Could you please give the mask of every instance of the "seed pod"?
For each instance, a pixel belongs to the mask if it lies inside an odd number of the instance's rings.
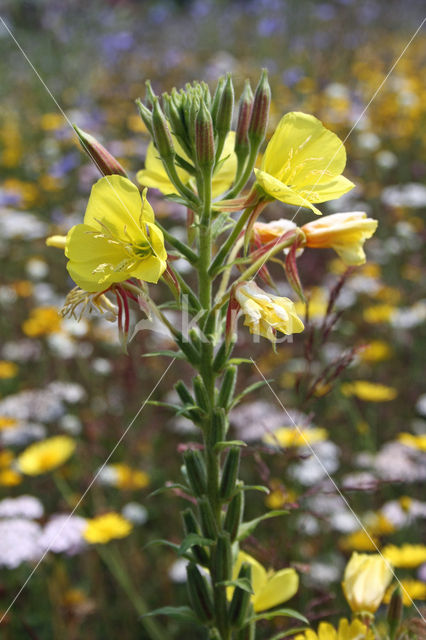
[[[205,464],[202,455],[199,451],[188,449],[183,454],[188,480],[195,496],[200,497],[206,493],[207,485],[207,478]]]
[[[238,587],[235,587],[230,607],[230,611],[229,615],[231,624],[238,629],[244,626],[247,619],[247,614],[250,608],[251,594],[247,591]],[[239,579],[246,579],[251,583],[252,576],[251,573],[251,564],[244,562],[241,567],[238,576]]]
[[[187,508],[182,512],[182,516],[184,527],[185,535],[194,534],[200,535],[200,531],[198,523],[194,513],[191,508]],[[204,566],[208,566],[209,557],[207,552],[205,548],[199,545],[194,545],[190,548],[195,558],[198,563]]]
[[[236,383],[238,370],[236,366],[232,365],[227,368],[223,377],[222,383],[219,394],[218,400],[218,404],[225,409],[228,409],[233,397],[234,392]]]
[[[238,535],[239,528],[243,518],[245,497],[244,496],[244,491],[240,490],[232,498],[228,506],[223,526],[225,531],[227,531],[230,535],[231,542],[235,541]]]
[[[248,133],[249,140],[251,145],[260,146],[265,136],[267,129],[268,120],[271,97],[271,92],[268,80],[267,72],[264,68],[262,71],[260,79],[256,89],[250,121]]]
[[[225,439],[227,427],[227,420],[225,412],[222,408],[216,408],[213,410],[212,421],[212,441],[215,443],[219,442],[223,442]]]
[[[106,148],[96,140],[96,138],[87,133],[75,125],[73,125],[75,131],[84,150],[94,163],[103,176],[114,175],[120,175],[124,177],[127,177],[125,170],[114,156],[108,152]]]
[[[152,123],[155,145],[161,157],[165,159],[170,159],[174,157],[175,152],[171,135],[167,122],[159,103],[158,98],[154,98],[154,105],[152,115]]]
[[[182,380],[179,380],[175,385],[175,389],[179,396],[179,397],[184,404],[194,405],[195,403],[193,398],[190,392],[185,384]]]
[[[224,581],[231,580],[232,576],[232,555],[230,537],[227,532],[221,532],[218,536],[213,558],[215,582],[218,583]]]
[[[224,465],[222,475],[220,489],[221,499],[226,500],[230,498],[235,489],[239,469],[240,457],[240,447],[231,447],[228,452]]]
[[[200,408],[204,411],[208,411],[209,405],[209,398],[202,379],[201,376],[198,375],[193,378],[193,385],[195,397],[197,403]]]
[[[211,592],[208,584],[205,578],[194,563],[189,563],[187,566],[187,585],[189,598],[192,608],[202,623],[209,621],[213,618],[213,601]]]

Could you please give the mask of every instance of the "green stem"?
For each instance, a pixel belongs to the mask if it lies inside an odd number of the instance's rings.
[[[125,592],[136,611],[141,617],[141,621],[151,640],[163,640],[166,636],[164,631],[156,621],[148,617],[144,617],[149,611],[148,606],[135,587],[125,569],[121,558],[117,549],[109,545],[107,549],[99,545],[96,548],[99,555],[112,574]]]
[[[198,258],[197,254],[189,247],[185,244],[176,238],[169,232],[156,220],[156,224],[161,230],[163,234],[165,239],[177,250],[184,256],[186,257],[191,264],[195,264]]]
[[[214,276],[219,268],[223,265],[223,263],[249,218],[253,210],[253,207],[249,207],[243,212],[223,245],[216,255],[209,269],[209,273]]]
[[[256,161],[257,155],[259,149],[260,143],[256,145],[253,145],[250,151],[247,163],[244,171],[241,177],[237,181],[231,190],[226,194],[225,199],[231,199],[241,192],[244,187],[249,179],[254,167]]]

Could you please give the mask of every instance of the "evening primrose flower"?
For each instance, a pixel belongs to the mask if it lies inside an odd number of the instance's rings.
[[[404,544],[400,547],[393,545],[387,545],[381,550],[384,556],[394,567],[409,568],[414,568],[426,562],[426,545],[418,544]]]
[[[67,267],[69,274],[80,288],[88,292],[96,292],[106,290],[111,285],[133,277],[149,282],[156,283],[166,268],[167,255],[164,246],[163,234],[154,222],[154,213],[145,196],[146,189],[141,197],[137,187],[124,177],[116,175],[111,175],[102,178],[93,186],[84,219],[84,223],[74,226],[68,233],[66,241],[65,254],[69,259]]]
[[[252,574],[252,584],[253,594],[251,598],[252,604],[255,612],[259,612],[267,610],[289,600],[296,594],[299,584],[299,577],[296,571],[291,568],[286,568],[276,572],[272,571],[267,572],[263,566],[256,560],[245,552],[240,551],[233,569],[233,580],[237,579],[240,570],[243,563],[250,563]]]
[[[145,169],[139,171],[136,176],[139,183],[145,187],[156,188],[166,195],[177,192],[175,188],[168,176],[158,152],[153,142],[148,145],[145,162]],[[225,192],[229,188],[233,182],[235,177],[237,166],[237,159],[234,152],[235,138],[235,132],[229,132],[226,138],[220,161],[218,168],[212,179],[212,197],[214,198]],[[183,184],[188,184],[191,180],[191,175],[185,170],[177,166],[176,170],[179,178]],[[174,147],[177,154],[190,163],[190,160],[178,142],[176,138],[172,135]]]
[[[287,335],[303,331],[304,325],[296,313],[294,304],[289,298],[276,296],[266,293],[252,281],[242,283],[236,287],[235,296],[245,316],[244,324],[249,327],[250,333],[260,335],[268,339],[273,343],[276,339],[276,332],[279,331]]]
[[[316,117],[299,112],[290,112],[283,117],[267,146],[259,169],[255,169],[256,181],[268,196],[288,204],[309,208],[317,214],[322,214],[313,204],[324,202],[338,198],[354,187],[353,183],[341,175],[346,165],[346,153],[343,144],[337,136],[326,128]]]
[[[398,392],[395,388],[384,385],[362,380],[356,380],[356,381],[345,383],[341,385],[342,393],[346,396],[355,396],[364,401],[376,402],[393,401],[396,397]]]
[[[393,573],[389,563],[379,554],[359,554],[354,552],[346,567],[342,584],[345,597],[354,613],[366,612],[375,613],[382,601],[387,588],[392,578]]]
[[[74,451],[76,447],[75,441],[71,438],[64,435],[52,437],[40,442],[35,443],[26,448],[16,459],[17,467],[19,471],[27,475],[34,476],[42,474],[55,469],[67,461]]]
[[[87,520],[87,525],[83,532],[83,536],[86,541],[92,544],[103,544],[108,542],[113,539],[122,538],[130,534],[133,526],[130,522],[119,514],[114,512],[110,512],[100,516]]]
[[[337,630],[330,624],[326,622],[321,622],[316,633],[311,630],[306,630],[303,634],[299,634],[295,636],[294,640],[374,640],[374,633],[370,630],[359,620],[354,620],[351,622],[345,619],[341,619]]]
[[[301,228],[306,237],[306,246],[313,248],[333,248],[347,266],[362,264],[367,260],[363,249],[364,242],[373,235],[376,230],[378,223],[377,221],[367,217],[366,213],[362,212],[350,212],[333,214],[306,224]]]

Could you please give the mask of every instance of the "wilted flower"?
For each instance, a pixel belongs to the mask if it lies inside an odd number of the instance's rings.
[[[308,223],[301,228],[306,237],[306,246],[313,248],[331,248],[335,250],[343,261],[348,265],[359,265],[364,263],[366,259],[363,247],[364,242],[373,235],[378,225],[377,221],[367,217],[366,213],[360,212],[350,212],[346,213],[336,213]]]
[[[42,474],[52,470],[63,464],[74,452],[76,445],[75,441],[69,437],[64,435],[62,436],[55,436],[29,446],[17,458],[17,467],[24,474],[33,476]]]
[[[245,320],[244,324],[249,327],[250,333],[260,335],[268,339],[273,343],[276,339],[276,332],[279,331],[287,335],[303,331],[304,325],[296,313],[293,302],[289,298],[276,296],[266,293],[252,281],[239,284],[235,292],[235,296],[245,316]]]
[[[387,588],[392,579],[393,574],[389,563],[379,554],[359,554],[354,552],[346,567],[342,585],[345,596],[353,612],[366,612],[375,613],[382,601]]]
[[[254,592],[251,599],[255,613],[256,612],[264,611],[287,601],[295,595],[299,586],[299,576],[293,568],[286,568],[276,572],[272,571],[267,572],[263,566],[256,560],[252,557],[244,552],[240,551],[236,562],[233,568],[233,579],[237,578],[241,567],[243,563],[249,563],[252,571],[252,588]]]
[[[154,213],[144,193],[142,199],[136,186],[125,178],[117,175],[102,177],[92,188],[83,224],[76,225],[68,232],[65,253],[69,260],[67,267],[71,277],[81,289],[90,292],[102,291],[108,288],[111,284],[121,282],[131,277],[135,277],[148,282],[157,282],[165,269],[167,256],[162,232],[154,222]]]
[[[316,633],[311,630],[307,630],[302,634],[296,635],[294,640],[374,640],[374,634],[372,630],[368,630],[364,624],[358,620],[354,620],[351,622],[345,619],[341,619],[337,630],[330,624],[326,622],[321,622]]]
[[[259,169],[255,169],[256,181],[271,198],[290,204],[310,208],[317,214],[322,214],[313,204],[336,199],[354,187],[353,183],[341,175],[346,165],[346,153],[343,144],[336,135],[324,127],[320,120],[311,115],[298,112],[290,112],[283,117],[267,146]]]
[[[118,513],[110,512],[100,516],[87,520],[87,525],[83,532],[83,536],[86,541],[91,544],[103,544],[108,542],[113,539],[126,537],[131,532],[133,525]]]

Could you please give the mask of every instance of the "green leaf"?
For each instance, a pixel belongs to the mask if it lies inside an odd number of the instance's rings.
[[[259,517],[247,522],[241,524],[239,528],[238,535],[237,539],[240,541],[244,539],[254,531],[258,524],[264,520],[288,514],[288,511],[280,510],[273,510]]]
[[[231,406],[231,408],[235,407],[243,398],[259,388],[265,385],[265,384],[269,384],[273,380],[262,380],[250,385],[237,396],[235,398]]]
[[[167,546],[174,549],[176,551],[180,550],[179,549],[179,545],[176,544],[164,539],[155,539],[150,541],[144,545],[143,549],[145,549],[152,546],[161,546],[159,545]]]
[[[194,613],[189,607],[185,606],[176,607],[172,606],[166,606],[157,609],[141,616],[142,618],[163,615],[170,617],[177,620],[191,622],[199,624],[198,619]]]
[[[216,586],[238,587],[243,590],[251,594],[255,593],[254,592],[250,582],[247,578],[238,578],[234,580],[229,580],[223,581],[216,583]]]
[[[146,358],[149,357],[165,356],[168,357],[181,359],[185,359],[184,355],[181,351],[163,350],[162,351],[152,352],[142,354],[142,357]]]
[[[259,491],[264,493],[268,495],[270,494],[270,490],[268,487],[261,485],[243,485],[240,490],[247,491],[253,490],[255,491]]]
[[[234,357],[236,358],[232,358],[229,360],[229,364],[231,364],[238,365],[247,363],[249,364],[253,364],[253,361],[250,359],[242,357]]]
[[[183,556],[192,546],[210,546],[214,544],[214,541],[208,538],[203,537],[196,533],[189,533],[185,538],[178,549],[178,555]]]
[[[282,640],[282,639],[295,634],[303,632],[308,629],[310,628],[308,627],[294,627],[292,628],[287,630],[279,633],[268,639],[271,640]]]
[[[280,608],[275,610],[263,612],[256,615],[252,617],[249,621],[250,622],[262,620],[270,620],[278,616],[292,617],[301,621],[309,625],[309,621],[301,614],[293,609],[285,608]]]
[[[190,488],[182,484],[178,483],[171,483],[171,484],[161,487],[156,490],[155,490],[148,495],[148,498],[155,497],[153,496],[159,495],[173,489],[179,489],[191,495],[192,495],[192,492]]]
[[[185,207],[189,207],[193,206],[193,204],[188,202],[189,201],[176,194],[173,193],[162,196],[167,200],[172,201],[185,206]]]
[[[215,453],[216,452],[222,451],[232,446],[246,447],[247,445],[244,441],[238,440],[231,440],[229,441],[223,441],[217,442],[214,446]]]

